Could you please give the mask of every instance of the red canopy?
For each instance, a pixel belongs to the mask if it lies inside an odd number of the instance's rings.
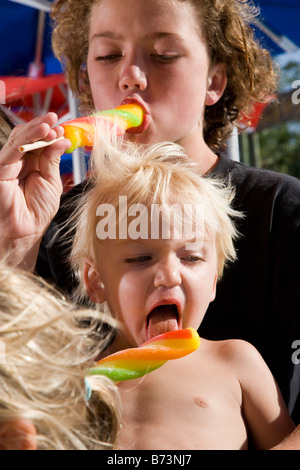
[[[49,111],[53,111],[57,113],[59,117],[65,114],[68,110],[67,88],[64,74],[53,74],[37,78],[33,78],[26,76],[0,76],[0,84],[2,81],[1,94],[1,104],[3,104],[19,117],[21,117],[24,121],[28,121],[37,115],[44,114]]]
[[[0,76],[0,104],[4,105],[13,121],[14,117],[18,119],[15,123],[19,122],[19,118],[23,121],[28,121],[37,115],[45,114],[49,111],[55,111],[63,121],[67,119],[69,109],[66,80],[64,74],[51,74],[53,75],[44,76],[37,78],[33,78],[26,76]],[[72,156],[68,155],[63,155],[61,162],[61,173],[64,186],[65,191],[73,184],[72,165]]]
[[[65,83],[65,78],[63,74],[56,74],[38,78],[31,78],[26,76],[16,77],[12,76],[8,76],[1,77],[0,75],[0,80],[4,82],[6,90],[6,103],[8,104],[16,101],[28,96],[45,91],[50,88],[52,88]]]

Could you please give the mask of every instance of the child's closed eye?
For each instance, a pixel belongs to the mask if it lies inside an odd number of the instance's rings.
[[[107,62],[107,63],[116,61],[117,60],[122,57],[122,54],[108,54],[106,55],[97,56],[96,58],[96,61],[101,62]]]
[[[190,264],[195,263],[203,262],[204,260],[204,258],[202,256],[198,255],[187,255],[182,258],[183,262],[192,263]]]
[[[142,256],[137,256],[126,258],[125,262],[129,264],[132,264],[137,263],[135,264],[141,263],[148,262],[146,261],[151,261],[151,256],[147,255],[140,255]]]
[[[169,64],[174,62],[181,57],[179,55],[169,54],[151,54],[151,58],[155,61],[162,64]]]

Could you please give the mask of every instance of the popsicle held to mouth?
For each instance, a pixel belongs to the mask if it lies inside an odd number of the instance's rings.
[[[169,360],[179,359],[197,350],[200,345],[200,339],[196,330],[192,328],[187,329],[172,331],[159,335],[142,344],[140,347],[119,351],[102,359],[93,367],[88,372],[89,375],[104,375],[116,382],[139,378],[157,369],[163,365]]]
[[[135,103],[126,103],[125,103],[111,110],[107,110],[96,112],[91,115],[86,117],[82,117],[72,120],[66,122],[60,125],[64,128],[64,136],[60,138],[48,142],[44,140],[28,144],[21,145],[18,150],[23,153],[36,149],[48,146],[63,138],[70,140],[71,146],[65,153],[72,153],[77,147],[92,147],[94,143],[95,133],[98,126],[111,132],[115,132],[116,136],[122,136],[128,131],[131,133],[140,133],[147,129],[148,121],[142,107]]]

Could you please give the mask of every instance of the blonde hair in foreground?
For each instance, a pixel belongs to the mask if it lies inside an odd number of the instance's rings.
[[[121,214],[120,196],[125,196],[127,200],[127,206],[131,207],[135,204],[141,204],[149,209],[155,205],[162,207],[176,203],[182,206],[189,204],[193,206],[202,205],[204,217],[203,223],[207,234],[215,234],[218,259],[218,274],[221,278],[225,263],[236,259],[234,240],[237,236],[237,232],[233,219],[241,217],[240,213],[234,210],[231,205],[234,194],[233,190],[222,182],[215,179],[201,176],[197,173],[197,166],[189,161],[181,146],[171,143],[162,143],[147,147],[139,146],[135,144],[118,140],[106,135],[99,129],[98,136],[99,142],[95,144],[91,160],[91,183],[89,191],[80,199],[74,214],[73,221],[69,224],[76,229],[71,256],[71,264],[81,279],[81,287],[84,291],[83,271],[86,259],[93,262],[97,260],[97,253],[101,248],[101,241],[97,235],[97,224],[99,220],[96,209],[101,205],[109,204],[114,207],[117,213]],[[117,226],[120,217],[116,217]]]
[[[99,314],[85,309],[77,309],[43,281],[27,273],[8,267],[1,261],[0,266],[0,341],[2,354],[0,364],[0,425],[18,419],[24,419],[32,422],[37,431],[37,448],[45,450],[67,450],[110,449],[114,443],[118,427],[118,415],[119,405],[118,396],[115,386],[105,377],[95,376],[87,378],[92,391],[89,401],[86,396],[85,373],[105,346],[107,335],[101,331]]]

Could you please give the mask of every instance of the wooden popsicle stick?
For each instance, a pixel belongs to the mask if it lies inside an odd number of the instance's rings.
[[[55,139],[51,141],[38,141],[33,143],[21,145],[18,150],[22,153],[29,152],[29,151],[45,147],[49,146],[53,144],[58,141],[62,140],[64,137],[63,135],[62,137]]]

